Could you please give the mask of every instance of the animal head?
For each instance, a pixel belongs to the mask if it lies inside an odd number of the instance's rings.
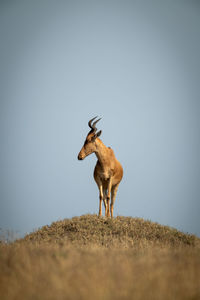
[[[88,125],[90,128],[91,129],[87,136],[83,146],[78,155],[78,160],[82,160],[87,156],[95,152],[96,152],[97,148],[96,143],[96,138],[100,136],[102,132],[101,130],[97,132],[96,124],[101,118],[97,120],[94,123],[93,121],[98,117],[94,117],[96,118],[92,118],[88,123]],[[93,122],[93,125],[92,123]]]

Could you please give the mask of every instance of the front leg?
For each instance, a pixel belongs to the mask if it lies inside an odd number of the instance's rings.
[[[102,207],[103,193],[103,188],[102,184],[100,184],[98,185],[99,189],[99,216],[102,216]]]

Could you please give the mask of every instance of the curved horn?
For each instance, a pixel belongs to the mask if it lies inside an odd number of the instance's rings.
[[[95,130],[97,130],[96,126],[95,126],[97,122],[98,122],[102,119],[100,118],[93,123],[93,128],[94,126]]]
[[[96,126],[95,126],[98,121],[102,119],[100,118],[97,120],[92,124],[92,121],[96,119],[97,117],[96,115],[96,117],[91,119],[88,123],[89,127],[93,130],[92,131],[96,132],[97,129]]]
[[[88,122],[88,126],[92,129],[95,129],[91,126],[93,125],[91,124],[93,120],[94,120],[98,117],[97,116],[93,118]]]

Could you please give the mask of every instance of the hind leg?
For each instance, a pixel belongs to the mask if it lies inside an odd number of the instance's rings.
[[[108,210],[107,201],[107,191],[105,188],[103,191],[103,199],[105,210],[105,216],[107,216],[107,208]]]
[[[112,187],[112,178],[110,178],[108,183],[107,196],[107,217],[110,217],[110,202]]]
[[[119,184],[118,184],[114,186],[113,186],[111,190],[111,204],[110,205],[111,217],[113,217],[113,214],[114,204],[117,192]]]

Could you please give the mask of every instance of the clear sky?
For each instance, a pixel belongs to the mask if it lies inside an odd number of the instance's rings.
[[[65,218],[98,212],[98,190],[93,178],[93,171],[96,161],[94,154],[80,162],[77,157],[89,129],[87,124],[89,119],[97,115],[103,119],[97,125],[102,131],[101,138],[104,144],[113,148],[124,169],[124,177],[119,187],[113,215],[139,217],[175,227],[185,232],[194,233],[200,236],[200,43],[200,6],[199,1],[170,0],[162,1],[75,0],[71,1],[17,0],[0,2],[0,168],[0,228],[18,231],[22,233],[29,232],[41,226]]]

